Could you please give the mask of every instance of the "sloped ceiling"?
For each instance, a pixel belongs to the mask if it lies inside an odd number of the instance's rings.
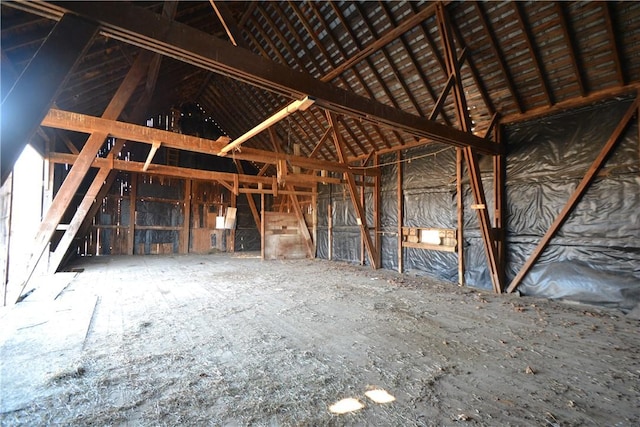
[[[640,82],[640,2],[446,2],[445,7],[453,32],[458,56],[464,58],[461,71],[474,133],[483,136],[495,113],[506,123],[635,90]],[[293,2],[179,2],[174,19],[220,39],[230,40],[226,27],[235,29],[239,47],[359,95],[418,116],[429,117],[448,81],[441,36],[433,2]],[[165,56],[162,61],[149,117],[185,102],[198,102],[221,126],[233,140],[292,101],[278,93]],[[141,49],[102,34],[98,36],[55,102],[60,108],[99,117]],[[3,97],[56,23],[55,18],[42,3],[2,2],[2,89]],[[338,126],[352,158],[387,151],[417,141],[418,137],[399,130],[344,116]],[[313,106],[278,123],[274,128],[277,142],[285,152],[298,143],[304,155],[310,155],[329,127],[323,110]],[[459,128],[451,95],[434,121]],[[244,144],[273,151],[273,142],[265,131]],[[333,144],[326,144],[315,154],[319,159],[338,160]],[[137,6],[161,14],[164,2],[133,2]],[[214,11],[215,4],[224,12],[222,20]]]

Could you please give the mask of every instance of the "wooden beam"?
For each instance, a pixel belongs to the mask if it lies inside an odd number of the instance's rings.
[[[248,45],[242,36],[241,32],[230,10],[224,2],[209,0],[211,5],[224,28],[231,43],[235,46],[239,46],[248,49]]]
[[[258,212],[252,195],[247,193],[246,192],[246,197],[255,222],[258,230],[262,229],[261,228],[260,220],[260,216]],[[239,174],[244,175],[244,170],[240,161],[238,160],[234,160],[234,163]]]
[[[152,159],[154,158],[155,154],[160,147],[161,143],[156,141],[157,142],[153,142],[149,153],[143,167],[143,171],[147,171],[148,168],[151,163]]]
[[[108,176],[110,170],[107,166],[100,169],[86,193],[84,195],[71,220],[49,261],[49,271],[53,273],[58,270],[68,250],[84,220],[87,212],[95,201],[98,194]]]
[[[545,106],[529,110],[525,113],[517,113],[504,116],[500,121],[502,125],[512,124],[541,117],[572,109],[590,105],[598,102],[617,97],[624,96],[634,93],[640,89],[640,83],[634,83],[622,87],[608,88],[595,92],[591,92],[588,96],[580,98],[574,98],[559,102],[552,106]]]
[[[402,232],[403,226],[403,200],[403,167],[402,152],[398,150],[396,154],[397,162],[397,174],[396,178],[397,198],[397,250],[398,272],[403,274],[403,247],[402,242],[403,236]]]
[[[565,10],[563,6],[563,2],[554,2],[555,9],[560,25],[565,43],[569,52],[569,55],[571,59],[571,64],[576,77],[576,81],[579,87],[580,94],[583,98],[587,92],[583,76],[581,71],[582,67],[579,56],[577,53],[577,48],[568,23]]]
[[[10,254],[9,250],[11,243],[11,229],[13,209],[12,210],[13,198],[13,173],[11,173],[3,184],[0,184],[0,264],[0,279],[2,286],[2,306],[7,306],[7,300],[10,258]]]
[[[329,139],[331,135],[332,129],[330,126],[324,133],[323,135],[310,154],[309,157],[312,158],[316,157],[320,150],[326,143]]]
[[[522,102],[514,84],[512,76],[504,59],[504,56],[499,46],[496,36],[490,26],[484,11],[480,3],[475,1],[474,0],[473,4],[480,22],[486,35],[489,37],[490,45],[493,51],[495,59],[499,65],[513,99],[516,105],[517,110],[521,113],[523,112]]]
[[[364,241],[372,268],[376,269],[379,267],[376,261],[375,253],[376,253],[369,231],[366,220],[366,214],[358,199],[357,190],[355,183],[353,172],[350,171],[345,173],[345,177],[347,180],[350,197],[356,211],[356,217],[361,233],[364,237]],[[334,129],[333,134],[334,143],[340,160],[344,165],[346,159],[341,133],[336,131],[337,122],[335,116],[331,113],[327,112],[327,118],[331,127]]]
[[[403,18],[402,23],[378,38],[373,38],[374,42],[362,49],[356,54],[322,77],[321,81],[326,82],[330,81],[352,67],[382,48],[435,14],[435,4],[430,4],[419,12],[409,17]]]
[[[459,64],[455,57],[454,45],[447,13],[442,4],[438,4],[436,10],[437,21],[445,53],[445,60],[448,72],[456,77],[456,82],[454,89],[456,111],[459,123],[464,131],[470,132],[471,126],[471,121],[469,117],[464,90],[461,84]],[[495,293],[502,293],[502,284],[498,270],[496,248],[491,228],[491,224],[487,209],[476,209],[487,259],[488,268]],[[481,173],[475,152],[467,146],[464,151],[473,196],[476,205],[487,206],[481,177]]]
[[[251,175],[241,175],[225,172],[210,171],[163,165],[151,165],[145,174],[152,175],[168,176],[179,178],[188,178],[222,182],[231,191],[233,191],[234,176],[238,176],[238,182],[243,184],[260,185],[270,186],[273,182],[272,177],[268,177]],[[117,159],[113,161],[113,168],[122,171],[143,173],[142,168],[145,163],[121,160]],[[73,164],[77,156],[64,153],[50,153],[49,160],[53,163]],[[305,179],[297,180],[295,175],[289,175],[287,178],[288,183],[303,188],[314,188],[316,183]],[[110,159],[102,158],[95,158],[92,164],[93,167],[107,167],[112,164]],[[319,181],[324,178],[318,177]],[[244,192],[241,188],[239,193]]]
[[[373,223],[374,241],[376,264],[381,267],[381,250],[382,246],[381,241],[381,234],[380,230],[382,205],[381,196],[381,176],[376,176],[374,179],[373,202]],[[374,154],[373,163],[374,168],[379,169],[380,160],[378,154]],[[363,176],[363,181],[365,180]]]
[[[83,147],[74,164],[54,198],[41,223],[34,242],[33,249],[26,271],[21,293],[25,288],[49,243],[68,206],[87,173],[98,151],[103,144],[107,136],[107,132],[92,133]],[[121,113],[146,71],[149,64],[150,55],[141,52],[103,113],[103,119],[116,119]]]
[[[192,179],[185,179],[184,194],[184,198],[183,221],[182,228],[180,236],[179,253],[184,254],[189,253],[189,239],[191,224],[190,225],[191,217],[191,205]],[[232,195],[232,201],[235,202],[235,195]],[[233,207],[235,207],[235,203],[233,203]]]
[[[505,156],[493,156],[493,163],[494,219],[493,229],[496,246],[498,273],[500,276],[500,282],[505,284],[506,278],[506,234],[505,230],[506,220],[506,193],[505,189],[506,175],[506,161]],[[495,130],[495,141],[502,144],[501,128],[497,127]]]
[[[136,222],[138,183],[139,175],[136,173],[130,173],[131,186],[129,194],[129,222],[127,240],[127,251],[128,255],[135,255],[135,236]],[[106,192],[108,192],[110,185]],[[107,179],[106,183],[108,183]]]
[[[287,186],[292,193],[289,196],[292,205],[295,213],[298,219],[300,231],[305,242],[307,254],[309,258],[314,258],[314,243],[312,239],[305,220],[297,195],[293,194],[294,190],[293,186],[287,184]]]
[[[454,84],[455,80],[454,75],[449,75],[447,82],[436,102],[429,117],[430,120],[435,120],[437,116],[441,113],[449,93]]]
[[[534,36],[530,30],[530,27],[522,10],[523,5],[520,3],[515,1],[511,3],[515,13],[517,23],[524,36],[526,44],[530,54],[539,80],[546,97],[548,106],[555,104],[554,97],[544,70],[542,61],[538,50],[535,44]]]
[[[640,98],[637,96],[612,133],[595,159],[586,172],[584,177],[569,198],[569,199],[550,227],[541,239],[536,247],[523,266],[507,288],[507,292],[511,293],[515,290],[546,248],[548,244],[566,220],[570,214],[586,192],[615,146],[622,134],[629,124],[633,116],[637,114]]]
[[[0,158],[0,183],[4,183],[24,148],[36,131],[43,117],[49,109],[72,71],[88,47],[98,29],[98,24],[72,14],[65,14],[54,27],[6,96],[3,98],[1,111]]]
[[[113,120],[109,120],[61,110],[52,109],[43,121],[42,125],[87,133],[96,132],[103,132],[119,138],[152,144],[160,140],[164,146],[208,154],[216,155],[225,144],[227,137],[221,137],[214,141],[196,137]],[[307,158],[303,156],[297,156],[244,147],[241,152],[234,153],[234,158],[253,162],[276,164],[283,159],[293,166],[298,166],[306,169],[321,170],[329,170],[341,173],[351,169],[347,166],[333,162]],[[378,172],[371,170],[365,173],[375,176]],[[149,167],[156,167],[154,164]]]
[[[462,286],[465,284],[464,234],[464,200],[462,180],[463,179],[464,155],[462,149],[456,149],[456,189],[457,211],[457,244],[458,266],[458,284]]]
[[[321,81],[302,71],[293,69],[238,47],[184,24],[172,21],[153,12],[128,3],[122,3],[115,7],[109,2],[59,2],[55,4],[33,2],[21,6],[32,8],[35,13],[60,14],[67,10],[97,20],[101,25],[104,34],[116,39],[121,40],[202,68],[228,75],[289,98],[301,98],[308,95],[316,100],[316,105],[327,110],[397,129],[419,137],[429,138],[435,141],[462,147],[471,146],[486,154],[495,154],[496,145],[475,136],[424,118],[416,116]]]
[[[619,44],[616,37],[615,26],[611,18],[610,7],[614,7],[608,3],[610,2],[602,2],[600,5],[602,11],[610,46],[609,50],[612,54],[618,80],[619,84],[623,86],[625,85],[626,81],[623,64],[622,64]]]

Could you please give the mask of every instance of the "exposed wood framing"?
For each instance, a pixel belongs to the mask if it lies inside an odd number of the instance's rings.
[[[236,180],[238,184],[247,184],[251,186],[237,189],[239,194],[260,193],[273,194],[277,191],[271,187],[274,183],[274,179],[269,177],[250,175],[241,175],[225,172],[210,171],[163,165],[152,165],[146,173],[150,175],[154,175],[181,178],[187,178],[219,182],[232,192],[235,192],[234,187]],[[144,164],[140,162],[120,160],[113,160],[113,169],[122,171],[143,173],[142,168]],[[77,157],[73,155],[64,153],[51,153],[49,160],[54,163],[73,164]],[[289,175],[287,178],[287,182],[296,186],[310,189],[315,186],[315,182],[311,182],[304,180],[297,182],[295,176]],[[94,158],[92,166],[101,168],[112,164],[110,159],[102,158]],[[311,192],[306,192],[296,191],[300,194],[306,194]],[[288,191],[281,191],[282,194],[288,194]],[[325,178],[317,177],[320,180]]]
[[[136,173],[131,173],[129,178],[131,187],[129,193],[129,220],[127,242],[127,251],[128,255],[133,255],[135,252],[135,240],[137,201],[137,191],[139,175]],[[111,186],[105,186],[105,197]],[[100,204],[102,199],[98,199],[96,204]],[[105,184],[112,184],[107,180]]]
[[[512,2],[512,4],[518,25],[524,36],[526,44],[534,64],[534,68],[546,97],[548,105],[553,105],[555,102],[548,80],[546,77],[542,62],[537,48],[535,44],[535,40],[529,28],[530,27],[525,20],[525,16],[522,12],[523,5],[516,1]]]
[[[554,2],[555,10],[559,20],[564,40],[570,55],[572,68],[576,77],[576,81],[579,87],[580,94],[583,98],[587,92],[582,73],[582,65],[579,58],[575,41],[568,23],[565,10],[562,2]]]
[[[57,271],[83,222],[87,213],[92,205],[95,201],[98,194],[108,176],[110,170],[107,166],[100,169],[89,188],[83,197],[64,233],[56,248],[50,258],[49,263],[49,271],[53,273]]]
[[[546,248],[549,243],[566,220],[570,214],[586,192],[601,168],[617,143],[620,137],[629,124],[633,116],[637,114],[638,107],[640,104],[640,98],[637,96],[612,133],[595,159],[586,172],[584,177],[569,198],[567,202],[529,257],[523,266],[507,288],[507,292],[511,293],[515,290]]]
[[[308,258],[314,258],[315,250],[314,243],[305,220],[305,217],[300,205],[297,195],[294,194],[295,190],[292,185],[287,185],[290,191],[289,197],[290,201],[299,223],[299,228],[302,234],[305,244]]]
[[[258,230],[262,229],[261,228],[261,219],[256,207],[255,202],[252,195],[248,193],[245,193],[247,200],[249,206]],[[235,165],[239,174],[244,174],[244,170],[240,161],[238,160],[234,160]],[[258,174],[259,177],[262,174]]]
[[[484,207],[476,210],[478,216],[489,272],[495,293],[502,293],[502,284],[498,270],[497,251],[489,215],[486,208],[487,204],[481,178],[481,173],[475,152],[467,147],[464,151],[470,182],[475,204]],[[439,3],[436,9],[437,20],[442,40],[447,68],[450,74],[455,76],[456,83],[454,87],[454,98],[458,120],[465,132],[471,132],[471,122],[468,113],[464,90],[461,83],[459,63],[456,58],[454,45],[447,13],[444,7]]]
[[[506,279],[506,233],[505,229],[506,223],[506,193],[505,189],[506,177],[506,161],[505,156],[493,156],[493,184],[494,216],[493,232],[496,244],[497,266],[500,283],[505,283]],[[497,143],[502,143],[501,130],[499,126],[495,128],[494,139]]]
[[[108,132],[90,132],[90,135],[51,204],[41,223],[35,239],[33,249],[22,284],[22,291],[25,288],[48,245],[67,208],[95,158],[98,151],[106,139]],[[151,56],[142,52],[138,57],[102,115],[104,119],[116,119],[121,113],[147,69]]]
[[[586,96],[581,98],[574,98],[559,102],[550,107],[547,106],[535,108],[521,114],[511,114],[501,117],[500,123],[503,125],[511,124],[545,116],[571,109],[578,108],[619,96],[625,96],[637,92],[640,88],[640,84],[632,84],[622,87],[617,87],[604,89],[599,91],[593,92]]]
[[[179,253],[184,254],[189,253],[189,237],[191,225],[191,215],[192,179],[185,179],[183,207],[183,221],[182,228],[180,232]],[[235,196],[232,192],[232,207],[235,207]]]
[[[613,22],[609,8],[614,6],[609,4],[609,2],[604,2],[599,5],[602,9],[603,17],[605,21],[608,39],[609,39],[610,51],[612,54],[616,70],[616,74],[619,84],[623,87],[626,83],[624,68],[621,59],[622,55],[620,53],[619,44],[616,37],[615,26]]]
[[[3,183],[11,172],[15,163],[26,145],[39,127],[40,123],[67,79],[69,74],[83,55],[98,29],[98,24],[72,14],[64,14],[56,25],[3,100],[2,107],[0,158],[0,183]],[[42,70],[48,70],[44,79]]]
[[[373,203],[373,224],[375,255],[375,261],[378,266],[382,267],[381,258],[382,243],[381,234],[381,208],[382,204],[381,197],[381,175],[374,176]],[[379,169],[379,156],[374,153],[373,160],[373,164],[374,168]],[[363,176],[363,182],[365,179]]]
[[[28,3],[35,13],[61,15],[66,9],[99,21],[103,32],[109,36],[200,67],[226,74],[290,98],[312,97],[316,99],[316,105],[330,111],[404,131],[415,136],[461,147],[472,146],[485,154],[496,154],[497,145],[474,135],[402,111],[315,79],[308,74],[282,65],[216,38],[208,34],[131,4],[124,3],[115,8],[106,3],[59,2],[54,5],[47,3]]]
[[[490,114],[494,114],[496,110],[495,106],[489,95],[484,82],[478,71],[474,61],[472,55],[468,55],[467,62],[473,79],[477,89],[478,89],[485,105]],[[463,53],[467,51],[467,47],[464,38],[457,25],[452,25],[456,37],[463,49]],[[461,65],[463,61],[459,61]]]
[[[396,191],[397,199],[397,250],[398,272],[403,274],[403,253],[402,236],[404,203],[403,192],[403,167],[402,152],[398,150],[396,154],[397,162],[397,170],[396,183],[397,193]]]
[[[370,262],[373,269],[378,269],[378,264],[375,255],[377,249],[374,247],[366,220],[366,214],[359,200],[353,172],[349,170],[344,174],[347,181],[350,197],[356,211],[356,215],[362,236],[363,235],[365,245]],[[336,131],[337,127],[337,118],[331,113],[327,112],[327,119],[330,125],[334,129],[333,136],[334,142],[341,163],[345,165],[346,159],[344,148],[344,143],[342,139],[342,135]]]
[[[522,102],[514,84],[513,78],[504,59],[504,56],[500,48],[495,34],[490,26],[485,13],[480,3],[478,2],[473,2],[476,10],[476,14],[480,21],[484,31],[487,35],[490,41],[490,45],[493,51],[495,58],[499,65],[517,109],[521,114],[523,111]]]
[[[464,154],[462,149],[456,148],[456,189],[457,211],[457,244],[458,266],[458,285],[465,285],[464,238],[464,200],[462,180],[463,179],[464,159]]]
[[[235,46],[239,46],[244,48],[248,48],[248,45],[242,36],[242,34],[229,9],[225,3],[212,0],[210,0],[210,3],[223,26],[231,42]]]
[[[236,227],[235,223],[232,229],[228,230],[227,252],[235,253]],[[237,208],[237,202],[238,192],[232,192],[230,196],[230,207]],[[238,189],[239,187],[236,182],[235,188]],[[237,174],[236,177],[237,180]],[[237,222],[237,217],[236,220]]]
[[[351,57],[320,79],[325,82],[330,81],[363,60],[390,43],[425,20],[434,15],[435,11],[435,5],[431,4],[419,12],[410,17],[403,19],[402,23],[380,37],[376,39],[374,37],[374,42],[360,50],[357,54]]]

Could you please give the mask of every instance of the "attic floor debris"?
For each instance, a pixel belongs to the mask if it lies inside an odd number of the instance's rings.
[[[31,324],[29,340],[22,339],[21,353],[10,351],[25,329],[17,326],[12,334],[3,333],[0,350],[2,358],[0,425],[106,425],[127,423],[131,425],[460,425],[639,425],[637,403],[640,399],[640,324],[617,312],[510,295],[496,295],[416,277],[317,260],[263,261],[253,256],[203,255],[128,257],[97,257],[78,261],[72,268],[83,268],[55,301],[66,310],[54,310],[43,325]],[[74,312],[79,323],[66,334],[37,336],[36,329],[48,324],[64,331],[61,318],[73,318]],[[328,409],[344,399],[356,399],[363,407],[338,416]],[[378,404],[365,393],[382,389],[395,399]],[[20,381],[10,381],[9,369],[21,373]],[[4,311],[0,320],[5,324],[13,312]]]

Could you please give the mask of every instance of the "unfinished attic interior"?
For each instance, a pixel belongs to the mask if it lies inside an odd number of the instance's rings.
[[[1,2],[1,151],[0,250],[3,304],[0,310],[0,425],[453,425],[640,425],[640,153],[640,2],[209,1],[80,2],[6,1]]]

